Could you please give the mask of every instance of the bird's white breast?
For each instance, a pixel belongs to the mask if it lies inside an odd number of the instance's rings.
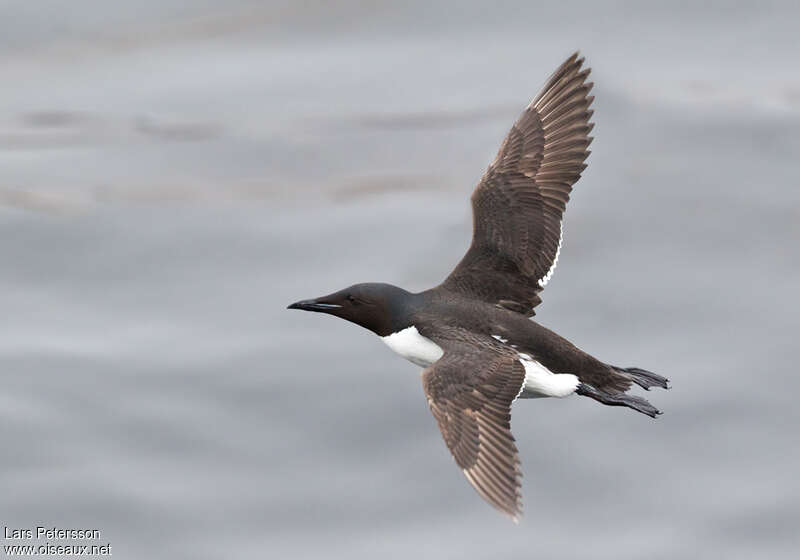
[[[443,350],[436,343],[420,334],[414,325],[387,336],[380,337],[392,350],[404,358],[419,366],[428,367],[439,359],[443,354]]]

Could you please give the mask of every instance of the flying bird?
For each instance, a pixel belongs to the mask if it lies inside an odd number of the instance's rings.
[[[543,88],[516,121],[472,194],[473,236],[469,250],[442,284],[417,294],[389,284],[364,282],[325,296],[293,303],[288,308],[325,313],[353,322],[377,334],[393,351],[422,368],[422,385],[431,410],[449,450],[471,485],[488,503],[517,521],[522,511],[519,455],[510,427],[511,406],[517,399],[581,395],[606,405],[626,407],[655,418],[660,412],[644,398],[627,393],[633,384],[648,390],[652,387],[668,388],[668,380],[644,369],[609,365],[586,353],[561,336],[530,319],[541,300],[539,296],[554,272],[562,243],[562,219],[572,188],[586,167],[592,127],[590,68],[583,68],[584,59],[573,53],[550,77]]]

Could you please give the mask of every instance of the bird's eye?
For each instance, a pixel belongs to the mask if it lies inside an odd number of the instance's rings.
[[[349,302],[354,304],[357,303],[357,299],[351,294],[348,294],[346,298],[348,301]]]

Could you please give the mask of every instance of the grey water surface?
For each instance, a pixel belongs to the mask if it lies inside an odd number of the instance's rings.
[[[97,527],[117,558],[295,558],[790,559],[800,551],[800,413],[797,406],[800,263],[800,84],[796,2],[731,3],[457,2],[276,2],[167,0],[126,2],[0,2],[0,523],[7,527]],[[329,317],[286,311],[286,304],[362,281],[388,281],[418,291],[443,280],[470,242],[469,194],[514,119],[554,68],[577,47],[586,55],[595,79],[596,141],[566,216],[564,249],[535,318],[606,362],[649,368],[672,379],[674,389],[647,394],[665,413],[658,421],[580,398],[519,401],[512,422],[523,462],[525,516],[517,527],[482,503],[453,464],[427,408],[416,367],[391,354],[373,334]]]

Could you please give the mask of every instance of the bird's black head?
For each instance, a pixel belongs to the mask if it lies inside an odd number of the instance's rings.
[[[298,309],[326,313],[339,317],[359,325],[381,336],[385,336],[409,326],[409,318],[414,297],[411,293],[390,284],[376,283],[366,283],[355,285],[326,296],[313,299],[299,301],[288,306],[288,309]]]

